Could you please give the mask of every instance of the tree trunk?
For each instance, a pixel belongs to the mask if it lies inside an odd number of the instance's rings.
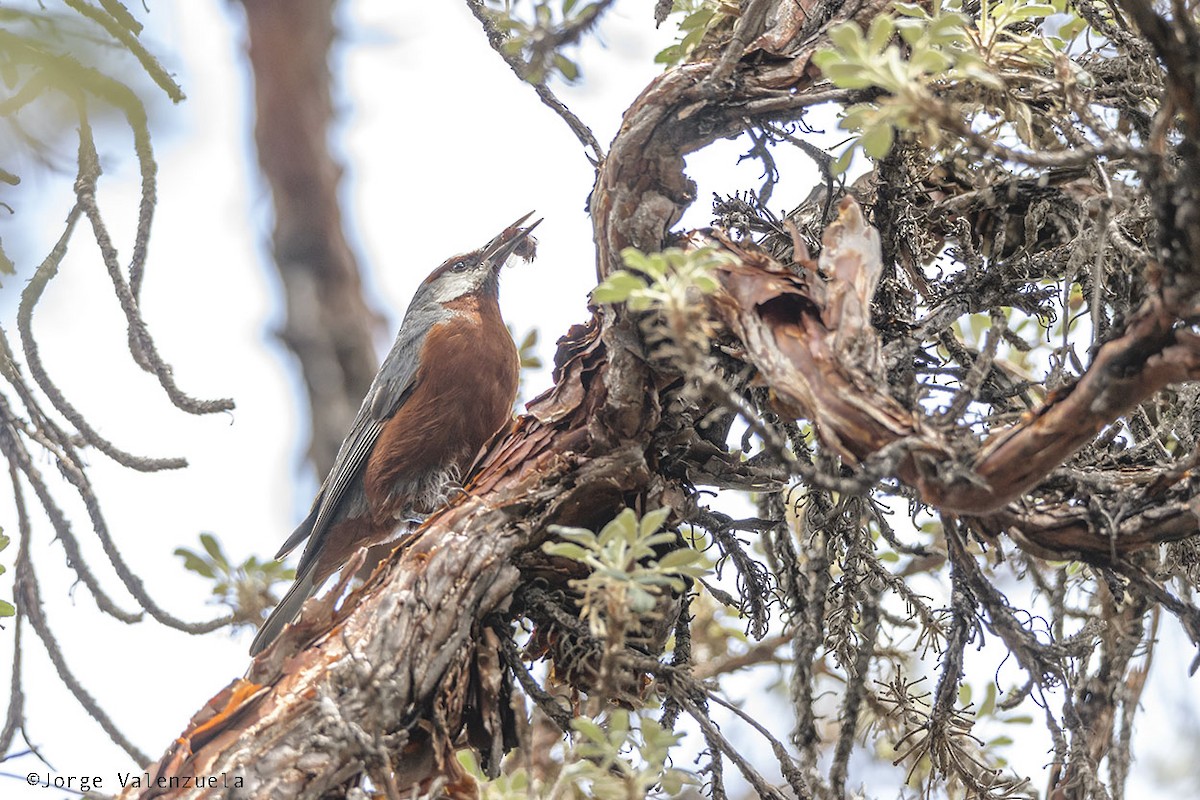
[[[357,261],[345,238],[338,195],[342,169],[328,149],[329,130],[333,117],[328,60],[335,33],[332,17],[337,0],[241,0],[246,12],[249,57],[254,80],[256,108],[255,142],[262,173],[271,189],[274,210],[273,257],[285,293],[286,321],[278,336],[297,358],[306,390],[312,431],[308,457],[320,477],[327,473],[378,366],[372,337],[382,320],[364,299]]]

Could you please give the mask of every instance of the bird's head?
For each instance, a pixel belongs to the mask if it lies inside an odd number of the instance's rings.
[[[429,302],[445,303],[466,295],[475,294],[497,296],[499,271],[510,256],[515,255],[527,261],[531,261],[536,252],[536,242],[530,235],[542,219],[522,228],[523,223],[532,216],[531,212],[511,224],[484,246],[471,252],[450,258],[431,273],[422,284],[418,291],[418,297]]]

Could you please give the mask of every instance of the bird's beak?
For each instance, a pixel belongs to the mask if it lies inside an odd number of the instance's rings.
[[[529,212],[510,225],[502,232],[494,238],[484,247],[481,260],[487,262],[492,269],[498,271],[506,262],[509,256],[517,253],[527,260],[531,260],[534,254],[534,243],[530,236],[531,232],[544,220],[540,219],[525,227],[521,227],[524,222],[532,216],[534,212]]]

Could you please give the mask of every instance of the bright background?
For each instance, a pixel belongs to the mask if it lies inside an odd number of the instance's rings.
[[[44,359],[62,389],[104,436],[135,454],[188,457],[189,469],[142,476],[90,453],[92,480],[122,552],[162,606],[186,619],[206,619],[224,611],[206,604],[208,585],[184,569],[171,551],[211,531],[234,560],[273,553],[308,507],[318,481],[301,462],[307,429],[291,360],[272,336],[282,317],[274,271],[266,266],[270,236],[269,194],[258,177],[252,145],[252,107],[239,6],[235,2],[157,4],[149,15],[135,9],[148,28],[142,37],[179,80],[189,99],[179,108],[160,107],[153,129],[159,172],[159,198],[142,306],[161,352],[186,392],[202,398],[234,397],[233,413],[195,419],[175,410],[127,355],[123,322],[87,230],[79,230],[59,278],[50,286],[34,320]],[[331,137],[347,168],[343,189],[345,220],[376,307],[388,314],[390,331],[378,342],[382,354],[418,281],[449,254],[475,248],[530,208],[544,216],[537,262],[504,272],[501,300],[505,316],[519,336],[534,326],[541,330],[540,355],[549,365],[555,339],[586,316],[586,296],[594,281],[594,252],[585,204],[594,173],[573,133],[494,55],[464,4],[361,1],[343,4],[342,37],[332,64],[343,118]],[[72,670],[125,734],[155,759],[205,701],[245,669],[251,630],[194,637],[151,623],[128,627],[100,614],[88,592],[75,586],[47,522],[35,513],[34,547],[48,617]],[[619,2],[579,57],[585,81],[556,90],[607,146],[625,109],[659,70],[651,57],[671,41],[670,24],[655,32],[649,2]],[[24,647],[27,732],[62,775],[101,775],[107,792],[117,792],[116,773],[133,767],[63,688],[31,630]],[[0,288],[0,313],[8,326],[24,281],[58,236],[71,196],[73,151],[66,151],[65,172],[27,175],[13,218],[0,213],[0,234],[22,273]],[[98,143],[106,173],[100,184],[100,203],[127,260],[139,187],[127,135],[112,125]],[[722,142],[689,159],[689,175],[700,182],[699,199],[681,225],[705,225],[712,193],[759,186],[757,163],[736,164],[745,143]],[[782,149],[777,153],[785,180],[777,189],[772,209],[785,212],[806,195],[817,178],[805,157]],[[0,798],[46,798],[64,793],[24,787],[24,773],[47,771],[32,755],[0,763]],[[79,504],[68,507],[90,563],[123,608],[133,608],[91,537]],[[740,683],[730,693],[785,738],[788,731],[777,696]],[[548,370],[526,376],[525,400],[548,386]],[[10,497],[0,495],[0,526],[16,536]],[[12,598],[11,571],[0,579],[0,597]],[[9,637],[0,634],[0,665],[9,663]],[[16,543],[2,557],[11,568]]]

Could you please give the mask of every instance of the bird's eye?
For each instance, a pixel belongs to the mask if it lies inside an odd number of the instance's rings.
[[[468,262],[465,260],[459,260],[453,264],[452,269],[453,272],[460,273],[466,270],[468,266]]]

